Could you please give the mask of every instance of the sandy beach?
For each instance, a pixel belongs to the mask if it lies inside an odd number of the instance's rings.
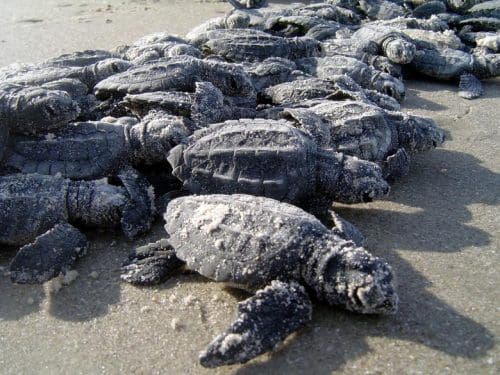
[[[64,286],[59,279],[40,286],[12,285],[7,272],[12,251],[0,251],[0,374],[239,374],[498,374],[500,321],[498,317],[500,296],[499,256],[500,240],[500,98],[500,79],[484,82],[485,93],[480,99],[469,101],[458,97],[456,84],[409,80],[403,110],[432,117],[446,130],[447,142],[435,151],[413,157],[410,174],[393,185],[388,199],[367,204],[335,206],[340,214],[358,226],[368,240],[367,249],[390,262],[399,278],[400,311],[389,317],[360,316],[316,303],[312,323],[274,350],[244,365],[208,370],[198,365],[198,353],[231,322],[237,302],[248,295],[211,282],[193,273],[179,274],[157,287],[140,288],[119,282],[120,266],[132,248],[161,238],[164,230],[159,222],[148,235],[130,243],[120,234],[86,232],[91,242],[88,254],[77,263],[74,281]],[[43,2],[24,0],[3,0],[0,5],[0,66],[18,62],[35,62],[69,52],[86,49],[109,49],[129,43],[151,32],[164,31],[182,35],[206,19],[224,14],[231,7],[225,3],[212,1],[119,0],[97,1],[50,0]]]

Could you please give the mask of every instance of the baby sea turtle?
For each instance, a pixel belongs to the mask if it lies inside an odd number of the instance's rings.
[[[206,32],[204,41],[199,46],[202,51],[207,55],[214,54],[222,56],[229,62],[260,61],[270,57],[277,57],[286,58],[290,60],[307,57],[320,56],[321,52],[321,43],[314,39],[305,37],[285,38],[278,36],[274,36],[262,31],[253,29],[221,29]]]
[[[7,151],[3,162],[4,166],[12,170],[24,173],[36,173],[61,176],[73,179],[95,179],[113,175],[130,165],[136,166],[166,161],[166,155],[169,150],[191,134],[195,127],[189,120],[183,117],[169,115],[161,112],[152,112],[139,123],[133,125],[100,121],[80,122],[69,124],[61,131],[38,139],[22,139],[14,141],[11,147]]]
[[[292,119],[298,122],[310,121],[309,116],[314,115],[319,116],[319,120],[328,126],[330,137],[328,145],[338,152],[376,162],[382,167],[384,179],[393,180],[407,174],[409,169],[409,158],[407,153],[420,152],[430,150],[443,143],[444,139],[444,133],[432,119],[400,112],[385,111],[374,105],[357,101],[346,100],[344,101],[325,101],[305,109],[297,108],[284,110],[282,117]]]
[[[351,203],[367,201],[386,195],[389,189],[380,169],[376,164],[320,147],[320,140],[325,138],[324,129],[312,127],[308,129],[310,136],[284,120],[245,119],[237,121],[226,121],[197,131],[183,143],[172,149],[169,154],[168,160],[173,170],[173,174],[183,182],[186,189],[194,194],[228,193],[242,193],[264,196],[295,203],[299,203],[313,196],[323,196],[340,202]]]
[[[184,265],[210,279],[248,290],[256,294],[238,304],[237,315],[233,323],[200,354],[200,363],[207,368],[245,362],[272,349],[289,335],[311,321],[312,305],[309,295],[323,302],[359,313],[372,314],[393,314],[397,309],[398,302],[392,270],[386,262],[328,229],[313,216],[294,206],[267,198],[236,194],[231,195],[190,196],[175,199],[168,205],[165,216],[168,238],[137,249],[124,269],[123,280],[138,284],[153,284],[169,276],[172,272]]]
[[[52,90],[47,88],[26,86],[20,84],[8,83],[2,83],[0,86],[0,116],[2,124],[10,129],[10,133],[25,134],[41,134],[65,126],[68,122],[76,119],[80,112],[80,108],[77,102],[73,100],[67,92],[59,90]]]
[[[387,57],[390,61],[401,64],[406,64],[412,61],[416,48],[412,40],[403,33],[397,29],[380,25],[365,25],[356,31],[351,37],[352,42],[364,45],[374,43],[378,46],[381,54]]]
[[[443,80],[460,80],[460,96],[469,99],[475,98],[481,96],[483,91],[481,83],[477,78],[488,78],[495,77],[500,75],[500,54],[473,54],[460,50],[447,48],[418,50],[413,61],[410,65],[412,69],[421,74],[431,77]]]
[[[169,59],[156,61],[132,68],[125,72],[116,74],[98,83],[95,88],[96,96],[101,99],[105,99],[109,97],[122,97],[128,94],[134,94],[158,91],[176,91],[195,92],[195,83],[201,81],[211,82],[216,87],[221,90],[223,94],[232,96],[255,97],[255,91],[249,77],[240,66],[224,63],[199,59],[189,56],[177,56]]]
[[[255,117],[255,109],[246,107],[239,107],[235,105],[229,105],[225,102],[228,101],[219,89],[209,82],[195,82],[196,89],[194,93],[178,91],[161,91],[149,92],[138,94],[127,94],[119,105],[123,105],[139,116],[143,116],[152,110],[157,110],[164,111],[175,116],[185,116],[192,120],[197,128],[203,127],[209,124],[227,120],[240,118]],[[230,98],[228,104],[232,104]]]
[[[328,79],[333,75],[347,75],[364,88],[375,90],[390,96],[401,102],[405,95],[405,87],[402,81],[386,73],[377,70],[369,66],[363,62],[354,58],[340,55],[317,58],[306,58],[295,61],[301,70],[309,74],[324,79]]]
[[[279,105],[294,104],[299,107],[303,106],[308,107],[312,105],[309,99],[346,100],[350,99],[375,104],[382,108],[389,110],[399,110],[400,106],[399,102],[393,98],[377,91],[364,89],[360,86],[351,78],[345,75],[331,75],[328,79],[314,78],[308,78],[286,82],[269,87],[263,91],[260,97],[262,101],[270,102]]]
[[[90,89],[94,87],[96,83],[110,76],[129,69],[132,65],[130,62],[116,58],[103,59],[91,65],[77,66],[55,64],[57,65],[49,65],[42,63],[38,65],[32,65],[22,66],[18,69],[10,69],[0,73],[0,77],[3,82],[6,82],[33,86],[40,85],[65,78],[71,78],[79,80],[83,83]]]
[[[154,205],[153,207],[148,182],[134,171],[128,169],[118,176],[123,186],[115,186],[103,181],[73,181],[57,176],[46,176],[38,174],[19,174],[0,177],[0,245],[23,246],[12,261],[10,268],[12,281],[19,283],[41,283],[55,276],[69,267],[76,259],[84,253],[86,246],[86,239],[76,228],[69,224],[102,228],[113,228],[120,225],[125,235],[130,239],[150,229]]]

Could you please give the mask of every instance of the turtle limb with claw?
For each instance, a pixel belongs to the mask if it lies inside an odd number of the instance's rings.
[[[10,267],[11,281],[18,283],[41,283],[48,280],[71,267],[75,260],[84,254],[87,244],[86,237],[72,225],[107,229],[119,226],[127,237],[132,239],[150,229],[154,207],[149,186],[145,179],[132,170],[127,170],[117,176],[123,186],[117,186],[101,181],[73,181],[56,176],[48,176],[36,174],[23,174],[0,177],[0,245],[22,247],[12,261]]]
[[[288,336],[311,321],[312,305],[310,297],[351,311],[368,314],[393,314],[397,309],[398,301],[392,269],[385,261],[372,255],[353,241],[344,239],[350,235],[340,228],[335,232],[328,229],[315,217],[294,206],[271,199],[238,194],[232,195],[190,196],[175,199],[169,204],[165,216],[168,238],[137,249],[123,269],[122,279],[135,284],[147,285],[159,282],[169,277],[177,269],[184,266],[210,279],[251,291],[254,295],[238,304],[236,318],[223,333],[216,337],[200,355],[200,363],[207,368],[246,362],[272,349]]]

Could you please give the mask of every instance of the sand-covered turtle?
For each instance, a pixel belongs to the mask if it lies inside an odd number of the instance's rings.
[[[357,3],[358,7],[369,19],[382,20],[388,20],[393,19],[399,17],[403,17],[410,12],[402,6],[404,2],[400,1],[380,0],[358,0]]]
[[[79,80],[83,83],[90,89],[94,87],[96,83],[110,76],[128,69],[133,65],[129,62],[118,58],[107,58],[88,65],[75,65],[58,63],[50,64],[52,63],[29,64],[19,66],[15,65],[11,68],[0,69],[0,78],[2,82],[6,82],[34,86],[66,78],[71,78]]]
[[[390,74],[395,78],[402,79],[402,70],[400,65],[391,61],[386,57],[378,54],[378,46],[374,43],[363,44],[355,43],[349,38],[338,38],[336,39],[328,39],[322,43],[323,56],[327,57],[330,56],[341,55],[355,58],[378,70]]]
[[[323,79],[327,79],[334,75],[347,75],[364,88],[375,90],[388,95],[401,102],[405,95],[405,87],[402,81],[388,74],[375,69],[371,67],[359,60],[351,57],[338,55],[315,58],[306,58],[295,61],[300,69],[309,74]]]
[[[306,37],[284,38],[279,36],[275,36],[259,30],[251,29],[220,29],[206,32],[203,39],[199,44],[199,48],[207,55],[214,54],[222,56],[229,62],[260,61],[270,57],[279,57],[294,60],[300,58],[316,56],[320,56],[321,52],[321,45],[317,40]]]
[[[406,64],[412,61],[416,48],[412,40],[404,34],[398,29],[380,25],[371,25],[367,24],[357,30],[351,37],[352,42],[364,45],[374,43],[379,47],[380,54],[386,56],[390,61],[401,64]]]
[[[12,83],[0,83],[0,118],[3,125],[8,127],[11,133],[24,134],[42,134],[52,130],[61,128],[70,121],[75,120],[80,113],[80,108],[78,104],[67,92],[60,90],[54,90],[42,87],[34,86],[35,87]]]
[[[267,88],[261,93],[260,97],[261,101],[269,102],[280,105],[294,104],[299,107],[302,106],[307,107],[311,106],[310,99],[346,100],[350,99],[375,104],[382,108],[389,110],[400,110],[400,103],[392,97],[374,90],[364,89],[351,78],[345,75],[331,75],[328,79],[314,78],[308,78],[296,80],[275,85]]]
[[[224,95],[246,97],[255,97],[255,91],[250,79],[240,66],[221,62],[198,59],[191,56],[177,56],[169,59],[154,61],[128,70],[122,73],[116,74],[98,83],[95,88],[96,96],[101,99],[105,99],[109,97],[122,97],[128,94],[134,94],[158,91],[177,91],[194,92],[196,87],[195,83],[201,81],[211,82],[216,87],[221,90]]]
[[[304,129],[308,134],[284,120],[243,119],[238,121],[227,121],[198,130],[183,143],[172,149],[167,157],[174,175],[182,181],[185,189],[196,194],[227,193],[241,193],[265,196],[280,200],[307,205],[309,197],[321,196],[338,201],[348,203],[367,201],[386,195],[390,188],[383,178],[379,166],[374,163],[348,156],[320,146],[325,136],[325,128],[313,127]]]
[[[495,77],[500,75],[500,54],[473,54],[460,50],[448,48],[419,49],[410,65],[412,69],[421,74],[442,80],[460,80],[460,87],[459,96],[470,99],[481,96],[483,91],[481,83],[478,79]]]
[[[57,176],[48,176],[37,174],[19,174],[0,177],[0,245],[21,247],[10,266],[12,281],[20,283],[41,283],[57,275],[71,266],[76,259],[84,253],[87,239],[72,225],[96,227],[102,229],[110,229],[121,226],[123,232],[130,239],[150,229],[154,207],[149,186],[145,179],[132,170],[126,170],[118,176],[122,186],[111,185],[105,181],[73,181]]]
[[[165,163],[168,151],[192,133],[195,127],[188,119],[159,112],[152,112],[139,123],[134,125],[124,124],[118,121],[114,123],[99,121],[80,122],[69,124],[62,130],[45,137],[13,140],[4,157],[3,165],[10,170],[25,173],[37,173],[51,175],[59,175],[73,179],[95,179],[113,175],[130,165],[137,166],[161,162]]]
[[[398,299],[392,270],[386,262],[327,228],[313,216],[294,206],[271,199],[238,194],[232,195],[189,196],[175,199],[168,205],[165,216],[168,238],[138,249],[124,268],[123,280],[139,284],[153,284],[170,276],[172,272],[184,265],[210,279],[251,291],[254,295],[238,304],[237,314],[232,324],[220,335],[216,337],[200,355],[200,363],[207,368],[245,362],[271,349],[311,320],[312,305],[310,297],[326,303],[360,313],[377,314],[393,314],[397,309]]]
[[[185,116],[192,120],[197,128],[203,127],[210,123],[214,123],[232,119],[255,117],[255,110],[250,107],[241,107],[234,105],[233,101],[225,97],[219,89],[209,82],[195,82],[195,93],[177,91],[158,91],[135,94],[127,94],[119,104],[128,108],[135,114],[142,117],[152,110],[164,111],[175,116]]]
[[[316,121],[321,121],[329,127],[330,140],[327,144],[338,152],[379,163],[383,171],[384,179],[393,180],[407,174],[409,170],[409,153],[426,151],[442,144],[444,140],[443,130],[430,118],[399,112],[386,111],[375,105],[351,100],[343,101],[324,101],[306,109],[298,108],[285,109],[281,117],[301,123]]]

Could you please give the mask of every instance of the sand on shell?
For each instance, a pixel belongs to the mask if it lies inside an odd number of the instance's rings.
[[[194,274],[178,274],[160,287],[136,288],[119,281],[119,266],[134,247],[160,238],[164,231],[159,223],[149,235],[129,243],[120,235],[90,231],[91,250],[77,265],[72,281],[56,280],[41,286],[11,285],[7,272],[11,251],[0,252],[0,374],[94,374],[98,373],[185,374],[322,374],[339,373],[360,374],[499,373],[496,341],[500,330],[498,317],[500,224],[499,80],[484,83],[485,93],[481,99],[470,101],[458,98],[456,85],[426,81],[409,81],[405,110],[433,117],[447,132],[448,139],[444,146],[432,152],[414,157],[410,175],[393,185],[389,198],[383,201],[352,206],[338,205],[338,212],[358,226],[368,239],[368,250],[388,260],[399,277],[400,310],[396,316],[382,318],[357,315],[316,304],[312,323],[275,350],[245,365],[206,370],[197,363],[198,352],[231,321],[237,303],[245,294],[225,289]],[[3,0],[0,4],[0,65],[16,62],[34,62],[68,52],[90,48],[108,49],[131,42],[149,32],[166,31],[181,35],[208,18],[221,15],[230,8],[227,4],[213,1],[135,1]]]

